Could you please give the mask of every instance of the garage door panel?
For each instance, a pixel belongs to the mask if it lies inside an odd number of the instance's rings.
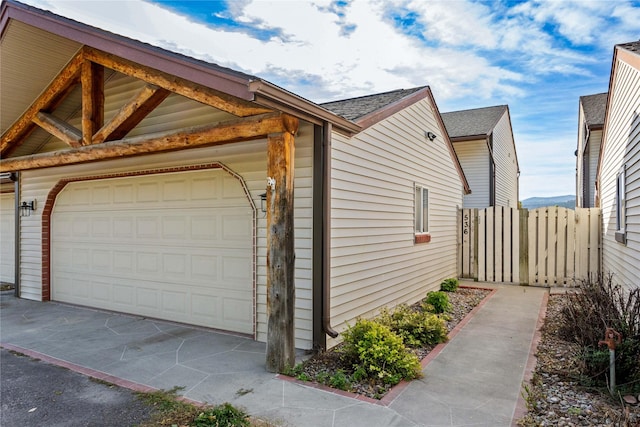
[[[8,194],[0,194],[0,281],[14,283],[15,279],[15,203],[14,194],[10,193]]]
[[[223,179],[223,171],[200,171],[194,172],[114,179],[92,182],[71,183],[58,196],[52,219],[52,294],[54,299],[96,307],[246,333],[253,333],[253,287],[252,238],[253,216],[242,187],[234,178]],[[71,203],[81,198],[91,201],[78,206]]]

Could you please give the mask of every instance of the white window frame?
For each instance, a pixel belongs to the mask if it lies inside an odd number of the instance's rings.
[[[624,165],[616,176],[616,193],[615,198],[616,220],[616,225],[615,240],[626,245],[626,169]]]
[[[429,233],[429,191],[426,186],[415,184],[414,187],[414,228],[415,234],[425,234]]]

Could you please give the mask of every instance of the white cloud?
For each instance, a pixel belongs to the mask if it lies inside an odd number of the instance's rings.
[[[523,3],[474,1],[358,0],[338,4],[330,0],[289,1],[231,0],[223,16],[275,35],[262,41],[243,30],[209,26],[173,12],[148,0],[108,1],[22,0],[39,7],[129,37],[262,77],[311,100],[318,102],[428,84],[432,88],[439,106],[454,105],[461,109],[508,103],[513,116],[528,117],[524,133],[514,127],[522,173],[521,196],[567,193],[573,192],[573,152],[576,110],[567,110],[567,105],[577,105],[580,87],[607,89],[608,75],[600,75],[610,63],[613,44],[639,39],[640,8],[629,2],[588,1],[552,1],[532,0]],[[535,129],[544,129],[554,142],[539,140]],[[570,91],[557,83],[568,84],[572,80],[583,82]],[[395,18],[406,18],[411,27],[401,27]]]

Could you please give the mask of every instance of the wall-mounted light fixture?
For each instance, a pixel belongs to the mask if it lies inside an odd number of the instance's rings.
[[[426,131],[425,134],[425,135],[432,143],[436,138],[437,136],[433,133],[429,131]]]
[[[27,217],[31,215],[31,212],[36,210],[36,200],[33,200],[29,202],[23,201],[19,206],[20,216],[23,217]]]
[[[264,193],[260,195],[261,205],[261,211],[265,214],[267,210],[266,205],[267,194],[265,193]]]

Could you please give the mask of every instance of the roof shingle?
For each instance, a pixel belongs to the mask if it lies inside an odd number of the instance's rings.
[[[327,102],[320,105],[330,111],[349,120],[355,120],[380,109],[401,99],[426,87],[426,86],[409,89],[401,89],[383,93],[364,96],[337,101]]]
[[[606,91],[605,93],[583,96],[580,97],[580,103],[582,106],[585,118],[585,121],[588,127],[601,126],[604,124],[606,105],[608,93]]]
[[[508,107],[507,105],[496,106],[449,112],[441,114],[448,133],[451,138],[463,137],[479,135],[489,135]]]

